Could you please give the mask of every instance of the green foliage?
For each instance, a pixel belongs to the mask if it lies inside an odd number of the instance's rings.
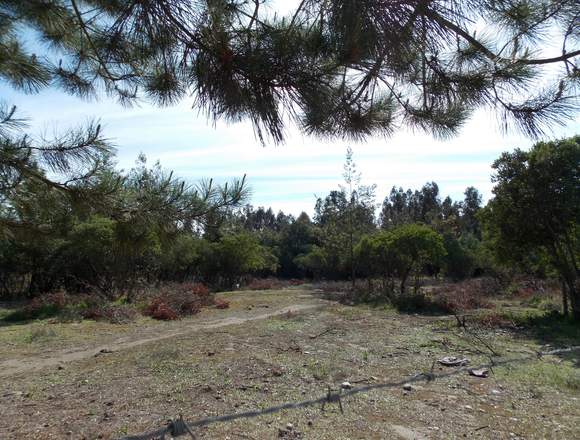
[[[204,278],[223,287],[230,288],[240,281],[242,277],[253,274],[275,272],[278,264],[277,259],[268,248],[261,246],[256,236],[246,232],[225,235],[219,242],[210,243],[205,249],[202,262],[202,273]]]
[[[159,280],[183,280],[200,276],[199,263],[204,245],[199,237],[199,232],[209,215],[237,206],[248,193],[244,179],[220,187],[209,181],[193,187],[162,169],[158,163],[149,168],[144,157],[140,157],[136,167],[125,174],[115,171],[111,163],[101,163],[88,180],[80,179],[74,182],[74,190],[27,174],[0,193],[0,221],[4,227],[0,236],[0,260],[3,264],[1,289],[4,295],[37,294],[64,288],[70,292],[95,292],[112,298],[126,294],[131,301],[138,285]]]
[[[313,246],[319,245],[321,240],[320,233],[320,229],[314,225],[306,213],[302,213],[296,220],[282,228],[279,241],[280,253],[279,259],[280,265],[280,275],[292,278],[297,277],[301,277],[309,273],[304,270],[309,270],[300,260],[301,257],[309,253]]]
[[[469,234],[462,235],[458,238],[451,234],[444,234],[444,244],[446,251],[446,255],[444,261],[445,274],[455,280],[461,280],[493,271],[493,266],[486,254],[486,250],[483,243],[473,235]]]
[[[315,245],[313,245],[308,253],[298,255],[294,260],[295,264],[306,273],[304,274],[310,275],[314,278],[320,278],[328,269],[328,257],[325,249]]]
[[[436,232],[427,226],[419,224],[410,224],[399,227],[392,231],[392,247],[394,252],[397,256],[397,260],[395,266],[395,274],[401,279],[401,291],[404,292],[407,279],[410,275],[419,273],[427,263],[435,265],[440,263],[446,252],[443,243],[442,237]]]
[[[426,225],[418,224],[407,224],[389,231],[382,231],[370,236],[364,237],[359,243],[356,248],[359,264],[359,270],[368,277],[378,276],[384,279],[386,288],[392,290],[393,286],[390,282],[394,278],[400,279],[400,291],[404,294],[407,280],[411,276],[420,274],[427,264],[438,265],[446,254],[441,236]]]
[[[289,15],[275,14],[260,4],[243,0],[196,2],[140,2],[80,0],[0,0],[0,77],[17,89],[31,94],[50,85],[87,99],[104,92],[128,106],[143,95],[159,106],[171,105],[193,92],[196,107],[212,118],[229,121],[250,120],[260,141],[267,136],[282,142],[288,118],[309,134],[359,139],[374,135],[388,135],[403,124],[443,137],[456,134],[475,108],[497,106],[504,127],[513,126],[534,137],[565,118],[572,118],[578,108],[574,89],[577,79],[577,3],[573,0],[530,0],[429,2],[369,0],[299,1]],[[549,38],[561,51],[543,58],[536,57],[539,45]],[[530,87],[532,80],[546,85],[545,90]],[[31,53],[30,46],[46,57]],[[558,62],[563,69],[550,68]]]
[[[496,257],[501,261],[518,263],[522,265],[535,256],[536,261],[541,261],[543,255],[549,256],[550,261],[566,284],[574,315],[580,320],[580,292],[577,287],[578,273],[578,259],[580,255],[580,237],[577,225],[580,219],[580,185],[580,172],[578,166],[580,162],[580,138],[579,136],[555,142],[539,142],[529,151],[516,150],[512,153],[504,153],[494,164],[494,197],[485,209],[481,216],[484,221],[487,239],[493,243]]]

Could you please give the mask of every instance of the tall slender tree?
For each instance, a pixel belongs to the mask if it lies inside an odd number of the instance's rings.
[[[357,218],[357,211],[364,211],[371,212],[374,218],[374,197],[376,185],[368,186],[361,185],[361,174],[358,170],[353,157],[353,150],[349,145],[346,152],[346,158],[344,166],[343,177],[345,185],[341,187],[341,191],[345,194],[347,202],[345,213],[348,238],[348,247],[350,274],[353,287],[356,281],[356,267],[354,251],[355,244],[360,237],[361,225],[356,224]],[[358,233],[359,237],[355,237]]]

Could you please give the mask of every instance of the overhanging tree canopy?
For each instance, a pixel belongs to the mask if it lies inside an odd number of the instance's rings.
[[[273,15],[269,0],[0,0],[0,78],[29,93],[51,84],[82,97],[96,96],[101,88],[127,105],[143,95],[163,106],[192,94],[195,106],[213,119],[250,120],[260,140],[270,137],[276,142],[283,141],[287,121],[295,121],[305,133],[360,139],[373,134],[387,135],[403,124],[441,136],[454,135],[475,108],[486,107],[496,110],[505,129],[514,127],[533,137],[572,116],[577,109],[578,59],[580,52],[580,9],[577,0],[299,0],[290,16]],[[47,57],[28,49],[30,41],[50,47]]]

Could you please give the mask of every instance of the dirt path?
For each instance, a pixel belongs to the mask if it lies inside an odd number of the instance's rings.
[[[36,356],[20,359],[9,359],[0,362],[0,378],[6,377],[25,372],[34,371],[53,366],[97,356],[101,354],[119,351],[158,341],[185,335],[194,332],[208,329],[217,328],[270,318],[292,312],[301,312],[321,308],[322,304],[297,304],[284,307],[277,310],[250,316],[232,316],[204,322],[190,322],[179,328],[148,337],[140,337],[136,335],[132,338],[119,339],[109,343],[89,348],[71,348],[54,352],[47,357]]]

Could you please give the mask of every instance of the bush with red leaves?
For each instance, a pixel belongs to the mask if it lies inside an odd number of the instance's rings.
[[[36,297],[28,304],[23,308],[22,312],[24,319],[38,319],[54,315],[60,312],[72,302],[71,297],[63,291],[58,291]]]
[[[518,328],[514,321],[504,314],[495,312],[492,312],[476,318],[479,325],[489,328],[500,328],[511,329]]]
[[[215,307],[218,309],[228,309],[230,305],[229,301],[228,301],[221,299],[216,299],[215,302]]]
[[[134,321],[137,316],[137,310],[133,306],[126,304],[112,304],[103,303],[99,304],[92,304],[80,312],[82,317],[85,319],[90,319],[98,321],[107,321],[114,324],[122,324]]]
[[[155,319],[164,320],[171,320],[178,319],[185,316],[190,316],[199,313],[203,307],[214,305],[214,299],[207,287],[202,284],[170,284],[161,288],[158,294],[144,310],[144,314]]]
[[[145,310],[143,314],[150,316],[154,319],[161,320],[175,320],[179,318],[179,316],[175,310],[171,308],[165,303],[161,297],[158,297],[153,300]]]
[[[484,308],[493,308],[494,306],[486,297],[497,293],[494,288],[479,280],[468,280],[461,282],[439,286],[432,291],[433,302],[443,311],[450,313],[457,313],[469,310]]]

